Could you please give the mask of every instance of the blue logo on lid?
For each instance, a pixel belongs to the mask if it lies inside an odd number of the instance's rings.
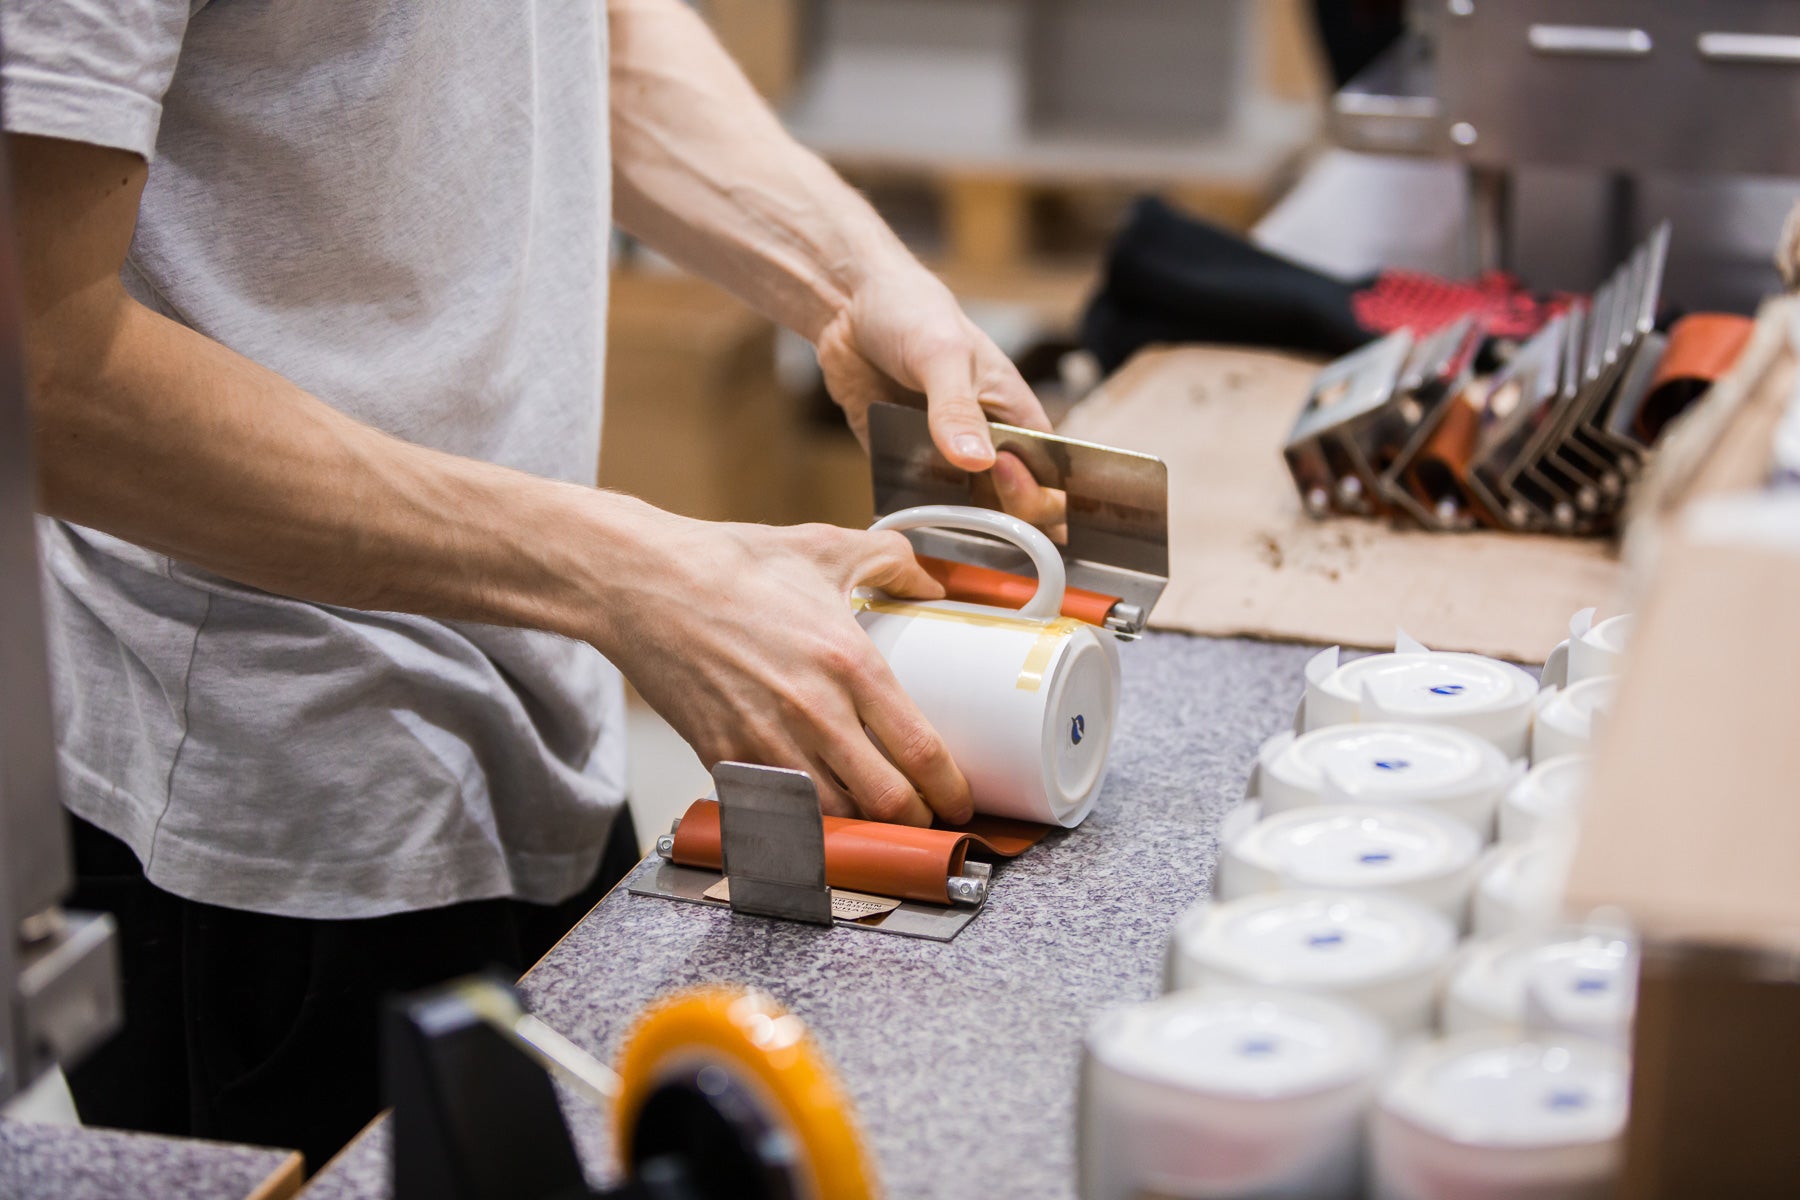
[[[1610,981],[1602,977],[1585,977],[1574,980],[1572,987],[1575,992],[1583,994],[1594,994],[1606,992],[1610,989]]]
[[[1239,1043],[1237,1050],[1240,1055],[1248,1057],[1261,1057],[1275,1053],[1279,1047],[1274,1039],[1266,1037],[1248,1037]]]
[[[1332,931],[1314,934],[1308,936],[1307,943],[1310,947],[1323,948],[1341,945],[1346,941],[1345,937],[1341,932]]]
[[[1433,695],[1452,696],[1462,694],[1466,689],[1464,684],[1440,684],[1428,689]]]
[[[1590,1099],[1585,1092],[1571,1089],[1554,1089],[1545,1097],[1545,1107],[1556,1111],[1575,1111],[1587,1107]]]
[[[1080,714],[1076,714],[1072,719],[1070,731],[1070,740],[1073,745],[1079,745],[1085,736],[1085,724],[1084,717]]]
[[[1411,764],[1408,760],[1400,759],[1377,759],[1373,764],[1377,769],[1392,772],[1402,771],[1409,768]]]
[[[1359,855],[1358,859],[1360,863],[1372,865],[1386,863],[1392,861],[1392,853],[1385,851],[1368,851]]]

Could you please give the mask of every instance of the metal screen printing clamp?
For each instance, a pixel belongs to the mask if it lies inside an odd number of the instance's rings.
[[[1322,368],[1288,437],[1283,453],[1307,511],[1316,517],[1335,512],[1351,515],[1374,515],[1382,510],[1381,447],[1394,441],[1388,429],[1399,415],[1392,406],[1403,369],[1413,350],[1413,335],[1403,328]]]
[[[718,859],[728,884],[728,899],[715,894],[722,872],[677,862],[676,843],[683,825],[680,818],[656,841],[654,865],[626,885],[630,894],[731,909],[733,913],[823,925],[838,925],[929,940],[949,941],[977,915],[987,900],[993,870],[988,863],[956,859],[942,881],[942,898],[936,904],[905,900],[885,912],[857,918],[834,911],[833,889],[827,883],[825,825],[813,781],[802,771],[727,761],[716,765]]]
[[[1168,581],[1168,485],[1166,464],[1152,456],[997,423],[989,426],[996,450],[1017,455],[1040,486],[1062,491],[1066,498],[1066,539],[1057,546],[1066,574],[1065,614],[1102,627],[1125,639],[1139,637]],[[924,410],[878,402],[868,412],[874,510],[877,518],[924,505],[957,505],[996,509],[1001,507],[980,477],[953,466],[935,447]],[[917,551],[955,599],[994,602],[982,589],[1025,581],[1025,594],[1030,592],[1031,559],[1021,548],[978,533],[940,528],[905,531]],[[974,576],[977,592],[958,596],[958,583]]]

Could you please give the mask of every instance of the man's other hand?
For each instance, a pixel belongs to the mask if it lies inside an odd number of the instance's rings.
[[[1017,456],[995,453],[987,420],[1048,432],[1051,428],[1042,406],[1011,361],[963,312],[946,285],[913,262],[889,271],[873,273],[817,338],[818,357],[827,388],[865,448],[868,444],[868,409],[873,402],[925,395],[934,443],[951,463],[969,472],[992,472],[992,485],[1003,509],[1056,535],[1065,521],[1063,493],[1040,487]]]

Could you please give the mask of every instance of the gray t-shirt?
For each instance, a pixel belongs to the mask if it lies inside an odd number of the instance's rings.
[[[10,130],[131,149],[153,162],[123,280],[136,299],[283,375],[345,413],[414,442],[567,481],[593,482],[598,457],[610,192],[604,4],[591,0],[7,0],[0,5],[5,123]],[[247,588],[89,529],[42,521],[61,758],[69,807],[132,845],[155,884],[188,898],[271,914],[350,919],[501,895],[556,902],[590,879],[624,792],[622,689],[618,674],[594,649],[553,635],[298,602]]]

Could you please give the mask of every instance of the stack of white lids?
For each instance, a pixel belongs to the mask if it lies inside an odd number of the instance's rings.
[[[1402,805],[1432,808],[1463,822],[1484,839],[1490,835],[1497,800],[1515,778],[1508,757],[1487,740],[1453,727],[1381,723],[1331,726],[1301,735],[1284,733],[1266,743],[1259,754],[1256,787],[1265,816],[1318,804],[1347,801],[1394,806]]]
[[[1457,925],[1462,925],[1482,848],[1481,839],[1465,824],[1430,810],[1351,804],[1297,809],[1263,818],[1223,846],[1213,895],[1225,902],[1255,894],[1287,890],[1379,891],[1401,896],[1437,911]]]

